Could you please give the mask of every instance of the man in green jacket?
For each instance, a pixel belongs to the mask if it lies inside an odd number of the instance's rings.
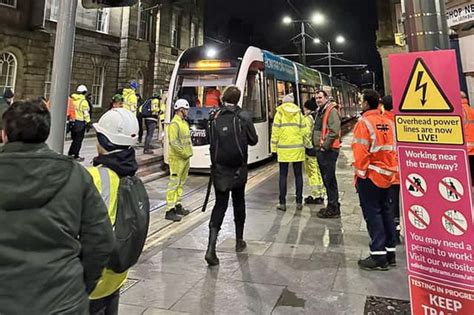
[[[89,296],[101,275],[114,244],[114,236],[106,207],[89,174],[84,168],[72,159],[54,152],[44,143],[49,135],[51,118],[48,109],[40,103],[16,102],[3,114],[3,127],[2,136],[5,144],[0,151],[0,314],[89,314]]]

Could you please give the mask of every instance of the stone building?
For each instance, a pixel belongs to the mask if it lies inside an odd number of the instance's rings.
[[[107,108],[109,102],[115,91],[133,79],[140,83],[140,93],[146,97],[151,95],[155,89],[167,90],[172,70],[179,55],[184,49],[203,44],[203,22],[204,0],[141,0],[133,7],[92,10],[85,9],[79,4],[76,17],[76,34],[70,92],[74,91],[78,84],[85,84],[91,93],[95,112],[100,112]],[[52,64],[57,20],[60,0],[0,0],[0,94],[7,88],[14,88],[18,99],[35,98],[43,95],[49,98],[51,85]]]

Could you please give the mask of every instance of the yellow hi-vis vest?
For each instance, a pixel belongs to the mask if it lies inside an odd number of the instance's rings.
[[[88,170],[92,177],[95,185],[108,209],[109,217],[112,225],[115,225],[118,202],[118,194],[120,179],[118,175],[113,171],[104,167],[90,167]],[[109,269],[105,268],[98,282],[96,287],[89,297],[92,300],[97,300],[109,296],[119,289],[127,280],[128,271],[118,274]]]
[[[91,122],[89,110],[90,112],[89,104],[84,94],[72,94],[71,97],[74,106],[75,112],[75,120],[77,121],[81,121],[87,123]]]

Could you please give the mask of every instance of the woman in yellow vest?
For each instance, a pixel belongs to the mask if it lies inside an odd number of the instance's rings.
[[[115,224],[117,212],[119,183],[121,177],[130,176],[134,176],[138,167],[135,157],[135,152],[132,146],[137,143],[138,131],[138,123],[136,117],[129,111],[122,108],[114,108],[105,113],[98,122],[94,126],[97,132],[97,141],[98,157],[94,158],[93,163],[94,167],[88,169],[101,196],[108,209],[109,217],[113,226]],[[109,314],[118,314],[120,289],[127,279],[128,270],[122,273],[116,273],[109,269],[105,269],[95,289],[90,296],[90,315]]]
[[[315,151],[311,142],[309,142],[310,146],[306,153],[306,158],[303,164],[306,175],[308,178],[308,183],[311,189],[310,195],[305,199],[305,204],[324,204],[324,200],[325,190],[324,186],[323,181],[317,160],[315,155],[310,155],[308,151]],[[306,128],[306,133],[308,138],[311,139],[313,131],[314,121],[313,115],[317,108],[317,104],[314,98],[305,102],[303,110],[304,114],[304,120]]]

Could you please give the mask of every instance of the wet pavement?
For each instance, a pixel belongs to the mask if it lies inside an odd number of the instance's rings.
[[[296,211],[293,180],[289,176],[288,212],[281,212],[275,209],[278,198],[278,165],[273,162],[252,170],[247,190],[247,218],[244,237],[248,245],[247,250],[237,255],[234,250],[235,243],[233,213],[230,205],[218,241],[218,254],[221,266],[209,268],[204,260],[208,234],[208,220],[212,206],[204,214],[199,211],[205,191],[207,176],[191,175],[185,191],[187,195],[183,205],[194,211],[180,223],[163,224],[164,192],[167,180],[163,179],[146,184],[155,209],[152,213],[152,236],[148,238],[146,250],[139,263],[130,271],[129,280],[122,291],[120,314],[356,314],[365,314],[367,298],[380,297],[407,301],[409,297],[407,282],[404,246],[398,247],[398,266],[387,271],[370,272],[359,270],[357,260],[367,255],[369,240],[353,186],[353,174],[350,165],[351,156],[349,135],[338,162],[338,178],[341,196],[342,219],[317,219],[316,214],[321,206],[305,206],[302,211]],[[392,314],[389,307],[381,314]]]

